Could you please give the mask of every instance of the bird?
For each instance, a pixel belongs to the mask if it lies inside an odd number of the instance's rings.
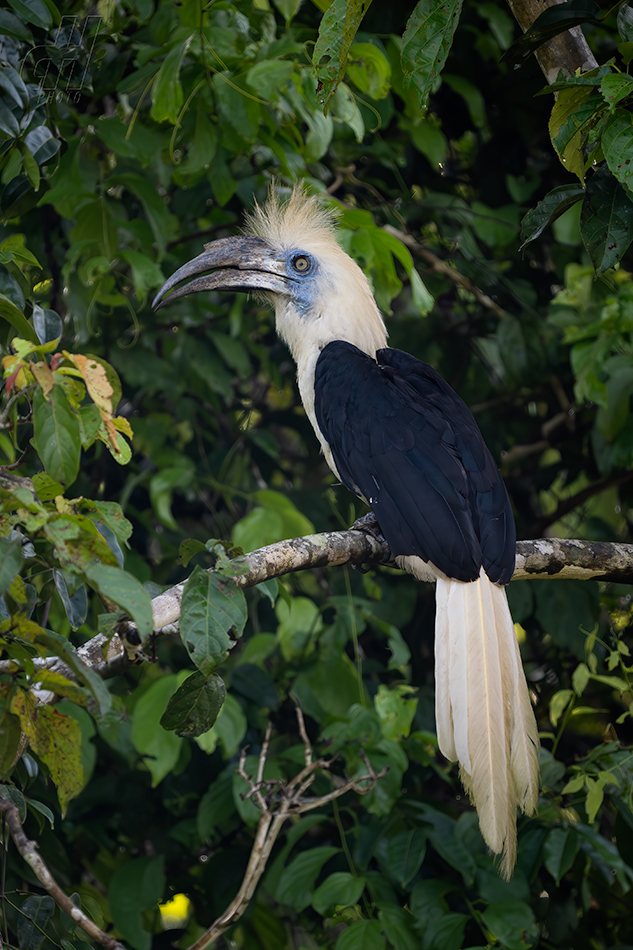
[[[447,760],[459,763],[460,778],[475,807],[484,841],[499,860],[500,873],[508,880],[516,861],[517,806],[528,816],[536,810],[539,789],[538,732],[505,589],[514,571],[516,531],[509,498],[502,477],[468,407],[432,367],[403,351],[388,346],[386,327],[365,273],[338,244],[335,214],[301,186],[296,186],[285,200],[272,190],[265,205],[254,204],[243,233],[206,244],[202,253],[178,269],[161,288],[152,304],[156,309],[188,294],[206,291],[243,291],[253,293],[274,307],[277,333],[288,346],[296,364],[299,395],[329,467],[339,481],[370,506],[397,565],[421,580],[436,583],[435,655],[436,720],[438,747]]]

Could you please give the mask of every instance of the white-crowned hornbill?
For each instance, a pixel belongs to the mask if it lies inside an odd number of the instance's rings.
[[[247,233],[206,244],[204,252],[174,273],[154,300],[161,305],[193,292],[211,290],[252,291],[274,305],[277,331],[296,359],[300,397],[331,469],[344,485],[371,506],[397,563],[420,579],[436,582],[436,624],[435,653],[437,734],[440,750],[450,761],[459,761],[461,778],[477,809],[483,837],[493,852],[502,854],[502,872],[508,876],[515,862],[517,805],[530,815],[536,807],[538,792],[538,735],[504,587],[512,577],[515,555],[515,526],[506,490],[494,461],[468,408],[434,369],[405,352],[387,347],[387,332],[364,273],[338,245],[332,216],[298,188],[285,204],[273,198],[250,216]]]

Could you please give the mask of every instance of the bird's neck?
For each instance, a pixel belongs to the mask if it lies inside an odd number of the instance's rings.
[[[305,310],[298,309],[292,301],[281,299],[276,300],[276,319],[277,331],[288,346],[297,365],[299,375],[303,374],[308,364],[314,369],[318,356],[324,347],[335,341],[344,341],[352,344],[375,360],[377,350],[387,347],[387,332],[381,315],[372,297],[369,293],[365,298],[352,301],[347,299],[344,304],[338,305],[335,299],[329,301],[327,306],[315,306]]]

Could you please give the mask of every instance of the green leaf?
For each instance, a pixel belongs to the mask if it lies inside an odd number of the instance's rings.
[[[51,897],[45,895],[28,897],[21,906],[17,924],[17,936],[21,950],[39,950],[46,938],[45,930],[55,910],[55,903]]]
[[[340,853],[340,849],[332,846],[320,846],[301,853],[288,864],[281,875],[276,889],[275,898],[281,903],[287,904],[297,911],[302,911],[310,905],[314,891],[314,884],[325,863],[336,854]]]
[[[184,100],[183,92],[179,77],[183,59],[191,43],[192,36],[188,36],[183,42],[179,43],[168,53],[159,70],[154,85],[150,115],[158,123],[168,120],[175,125]]]
[[[355,43],[349,48],[347,67],[347,76],[361,92],[377,100],[385,98],[390,91],[391,67],[389,61],[381,50],[376,45],[366,43]]]
[[[224,683],[220,676],[213,674],[209,677],[198,670],[188,677],[170,698],[167,707],[160,720],[160,724],[165,729],[174,731],[183,738],[194,738],[208,731],[214,724],[225,700],[226,692]]]
[[[414,85],[417,90],[420,107],[426,109],[428,98],[442,71],[452,44],[454,34],[458,24],[462,6],[462,0],[449,0],[445,2],[438,0],[419,0],[407,23],[402,40],[401,58],[405,86]]]
[[[463,938],[466,922],[470,919],[468,915],[459,913],[448,913],[443,916],[432,919],[425,930],[423,946],[424,950],[460,950],[463,945]]]
[[[550,137],[562,163],[567,170],[577,175],[580,181],[584,182],[586,158],[584,146],[587,135],[603,116],[606,105],[599,93],[591,88],[579,86],[572,86],[560,91],[552,109],[549,125]]]
[[[543,230],[557,219],[567,210],[583,198],[586,190],[579,184],[572,183],[558,187],[550,192],[532,209],[527,212],[521,223],[521,250],[530,242],[539,237]]]
[[[174,225],[174,218],[170,212],[165,201],[149,180],[136,173],[126,173],[111,177],[112,183],[121,183],[136,197],[140,200],[149,223],[157,245],[161,254],[164,253],[167,238],[172,233]]]
[[[579,696],[582,694],[591,676],[590,672],[586,664],[582,663],[574,670],[572,677],[572,683],[575,693]],[[554,725],[557,724],[552,720]]]
[[[159,725],[159,721],[165,710],[169,699],[178,687],[178,677],[174,675],[167,675],[156,681],[144,692],[134,707],[132,725],[132,740],[136,749],[143,757],[152,777],[152,787],[156,787],[174,768],[179,757],[183,740],[171,731],[167,731]]]
[[[356,904],[364,891],[366,880],[361,876],[354,876],[348,872],[334,872],[312,893],[311,902],[313,908],[324,917],[330,915],[335,909]]]
[[[19,73],[14,69],[7,65],[0,66],[0,89],[5,92],[22,111],[28,109],[29,99],[28,91]],[[0,23],[0,32],[4,32],[1,29]]]
[[[372,0],[333,0],[321,20],[318,36],[313,53],[312,62],[315,69],[319,85],[317,95],[324,108],[324,114],[327,114],[328,106],[345,74],[348,54],[362,19]]]
[[[151,600],[148,593],[140,582],[131,574],[113,565],[101,563],[93,563],[86,566],[83,572],[90,583],[101,595],[111,600],[131,617],[136,625],[142,641],[146,640],[151,634],[154,628]]]
[[[633,77],[625,74],[615,73],[610,73],[602,79],[600,88],[606,103],[612,108],[623,99],[633,95]]]
[[[573,827],[555,828],[550,831],[543,846],[544,865],[559,886],[562,878],[573,865],[580,846],[579,838]]]
[[[562,714],[574,696],[574,691],[569,689],[564,689],[556,692],[551,698],[549,706],[549,713],[551,722],[555,728]]]
[[[81,728],[73,717],[62,715],[50,706],[38,706],[32,696],[18,688],[11,702],[11,711],[19,717],[22,730],[26,735],[33,751],[45,763],[49,770],[57,791],[62,815],[65,815],[69,801],[80,793],[85,782],[80,756],[81,742]]]
[[[386,869],[390,876],[400,887],[405,888],[420,868],[426,852],[426,844],[428,837],[428,829],[422,828],[417,828],[395,833],[388,838],[387,849]]]
[[[236,810],[233,795],[233,769],[229,766],[220,774],[200,800],[197,813],[197,828],[200,839],[204,842],[209,838],[216,827],[223,827],[227,820],[236,814]]]
[[[218,743],[223,747],[225,759],[230,759],[236,754],[245,736],[247,729],[247,721],[240,704],[230,693],[226,698],[214,725],[209,731],[194,739],[199,747],[208,754],[214,752]]]
[[[580,225],[583,242],[598,276],[620,261],[633,239],[633,203],[620,183],[606,169],[599,169],[590,178],[587,185],[587,193],[581,212]]]
[[[571,2],[560,3],[545,10],[536,19],[528,30],[520,38],[516,40],[502,56],[502,61],[506,61],[512,65],[520,65],[543,43],[577,25],[588,22],[599,23],[600,6],[590,0],[571,0]]]
[[[52,16],[46,4],[40,0],[9,0],[9,4],[22,21],[33,24],[38,27],[45,29],[50,28],[53,24]]]
[[[112,699],[109,690],[99,675],[82,661],[69,641],[61,635],[40,628],[35,638],[36,642],[45,648],[50,655],[59,656],[72,671],[80,682],[86,686],[94,698],[96,705],[93,714],[103,716],[110,710]]]
[[[390,688],[381,683],[374,699],[375,707],[381,722],[382,734],[386,739],[399,740],[408,736],[417,706],[417,698],[410,698],[410,694],[416,692],[416,688],[403,684]]]
[[[61,146],[60,140],[56,138],[47,126],[41,125],[30,130],[25,137],[24,141],[35,162],[39,165],[47,164],[57,153]]]
[[[114,872],[109,885],[108,898],[114,924],[121,935],[135,950],[150,950],[152,942],[151,932],[146,929],[144,911],[155,910],[164,893],[166,883],[162,857],[142,857],[133,860],[129,860]]]
[[[633,7],[630,2],[623,2],[619,8],[617,18],[617,26],[621,39],[625,42],[629,42],[633,41]]]
[[[5,709],[0,718],[0,777],[3,778],[9,774],[18,757],[22,736],[22,732],[19,718]]]
[[[273,680],[267,672],[259,667],[249,663],[242,662],[234,668],[231,674],[230,684],[233,689],[252,702],[261,709],[276,709],[279,705],[279,698],[277,688]]]
[[[59,570],[53,570],[53,577],[54,583],[63,605],[68,620],[72,629],[76,630],[85,622],[87,614],[88,604],[86,589],[84,583],[78,586],[70,593],[69,586],[72,582],[70,576]]]
[[[213,572],[205,572],[197,565],[187,581],[182,596],[180,627],[181,638],[194,664],[204,673],[209,673],[221,662],[243,632],[247,617],[247,610],[243,592],[229,579]]]
[[[0,595],[6,592],[13,580],[20,570],[22,565],[22,543],[21,538],[17,537],[12,540],[5,538],[0,538]]]
[[[22,19],[5,10],[0,10],[0,34],[12,37],[31,44],[33,43],[33,37],[30,31],[26,26]]]
[[[335,945],[336,950],[371,950],[386,950],[386,941],[382,931],[382,924],[376,920],[359,920],[354,922],[341,933]]]
[[[14,329],[21,338],[28,340],[33,343],[39,343],[38,339],[34,329],[24,316],[20,309],[7,297],[0,292],[0,316],[4,318]]]
[[[618,109],[606,124],[601,141],[603,152],[609,168],[614,176],[627,191],[629,198],[633,198],[633,115],[623,109]],[[630,80],[630,91],[633,92],[633,77],[618,77]]]
[[[63,387],[56,382],[50,392],[50,401],[47,400],[39,386],[35,389],[33,405],[33,425],[34,429],[33,444],[49,476],[63,485],[71,485],[78,476],[81,450],[80,430],[78,417],[71,409]]]
[[[493,902],[488,906],[481,916],[486,926],[497,940],[508,950],[524,950],[528,947],[535,945],[538,940],[538,928],[532,908],[526,902],[510,899]]]
[[[457,835],[454,821],[429,807],[422,805],[423,820],[433,826],[433,830],[429,835],[429,840],[436,851],[453,867],[461,873],[465,883],[469,885],[474,881],[476,870],[475,860],[462,841]]]
[[[414,918],[408,910],[385,901],[376,905],[379,909],[379,920],[383,926],[383,932],[392,947],[396,947],[400,950],[419,950],[420,946],[419,938],[413,932]]]

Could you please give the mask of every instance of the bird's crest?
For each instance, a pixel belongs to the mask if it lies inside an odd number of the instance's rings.
[[[256,203],[253,211],[247,217],[246,233],[266,239],[272,245],[284,250],[296,247],[311,247],[317,252],[336,243],[335,211],[324,207],[317,196],[308,195],[303,185],[296,184],[288,200],[281,198],[272,185],[265,205],[261,206]]]

